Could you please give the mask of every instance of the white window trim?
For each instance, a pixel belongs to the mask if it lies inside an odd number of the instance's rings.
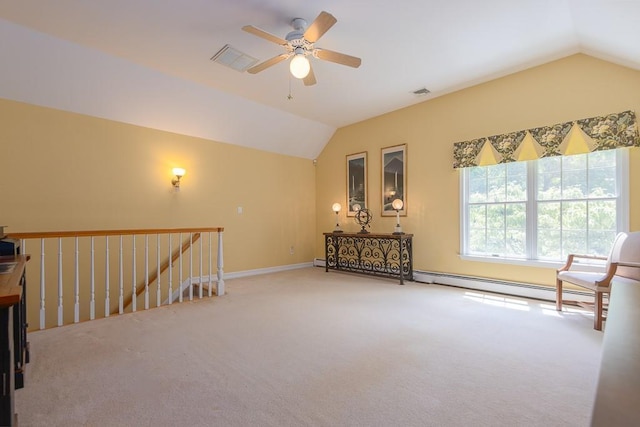
[[[495,256],[468,255],[465,237],[467,233],[467,200],[465,190],[468,186],[469,174],[467,169],[461,169],[459,183],[460,207],[460,229],[459,244],[460,251],[459,256],[460,260],[490,263],[494,263],[558,269],[564,265],[564,261],[557,261],[511,258]],[[628,148],[616,149],[616,154],[618,167],[616,169],[617,191],[620,196],[616,219],[618,226],[618,232],[625,232],[629,230],[629,159]],[[537,203],[527,203],[527,218],[536,218]],[[528,253],[537,254],[535,239],[528,239]],[[535,221],[527,221],[527,231],[529,237],[535,232]],[[528,200],[535,200],[537,188],[528,188]],[[528,174],[535,165],[530,161],[527,168]],[[594,270],[599,270],[599,266],[595,266]],[[527,187],[536,187],[535,184]]]

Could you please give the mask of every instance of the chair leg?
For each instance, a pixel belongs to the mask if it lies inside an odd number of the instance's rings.
[[[556,284],[556,310],[558,311],[562,311],[562,281],[559,279],[557,279]]]
[[[594,329],[600,331],[602,330],[603,314],[603,293],[596,291],[595,296],[594,319]]]

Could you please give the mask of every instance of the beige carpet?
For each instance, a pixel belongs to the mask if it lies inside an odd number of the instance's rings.
[[[492,295],[445,286],[411,283],[401,286],[392,281],[310,268],[226,281],[228,295],[28,334],[32,358],[27,370],[26,387],[16,392],[16,408],[21,426],[512,426],[588,426],[598,371],[602,334],[592,329],[592,316],[579,312],[557,314],[551,303]]]

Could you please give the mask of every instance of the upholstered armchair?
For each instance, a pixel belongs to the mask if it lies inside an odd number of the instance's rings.
[[[640,232],[633,232],[629,233],[619,233],[616,237],[611,251],[608,257],[588,255],[569,254],[565,265],[557,270],[556,293],[556,310],[562,311],[562,295],[563,281],[594,291],[595,295],[594,314],[594,329],[602,330],[604,317],[603,310],[603,295],[610,293],[612,282],[616,276],[623,280],[633,280],[640,281]],[[574,259],[587,259],[606,260],[604,272],[584,271],[574,265]]]

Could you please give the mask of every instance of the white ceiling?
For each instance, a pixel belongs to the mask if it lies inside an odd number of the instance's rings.
[[[0,46],[5,77],[0,82],[0,96],[116,119],[167,130],[308,158],[317,157],[335,129],[523,69],[580,52],[640,70],[640,0],[404,0],[397,2],[378,0],[356,1],[228,0],[3,0],[0,4],[1,27],[4,47]],[[311,60],[318,83],[308,88],[289,75],[287,63],[280,63],[256,75],[235,71],[209,60],[226,43],[262,61],[283,52],[279,46],[240,30],[248,23],[282,38],[291,30],[290,19],[301,16],[310,23],[323,10],[333,14],[338,21],[315,45],[362,58],[362,66],[356,69],[316,59]],[[72,66],[97,77],[90,84],[92,101],[64,100],[60,92],[45,95],[23,85],[26,75],[46,75],[51,84],[67,84],[73,94],[80,91]],[[96,85],[94,81],[114,79],[120,74],[130,76],[132,87],[118,79],[118,85],[137,95],[132,107],[120,99],[116,108],[115,84]],[[167,93],[177,108],[154,109]],[[426,87],[432,94],[417,97],[412,91]],[[37,86],[41,93],[52,90]],[[144,82],[154,82],[146,90]]]

